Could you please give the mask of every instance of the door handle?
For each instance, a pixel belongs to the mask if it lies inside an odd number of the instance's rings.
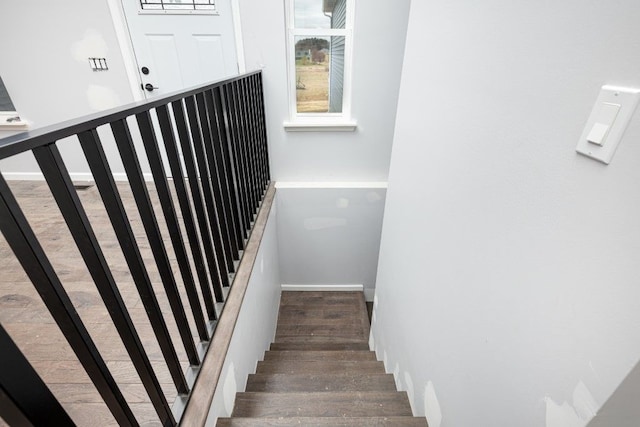
[[[151,92],[155,89],[159,89],[159,87],[156,87],[151,84],[152,83],[148,83],[144,85],[144,89],[150,92]]]

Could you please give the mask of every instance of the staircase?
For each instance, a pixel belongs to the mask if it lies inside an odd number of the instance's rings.
[[[256,373],[249,376],[245,392],[237,394],[234,411],[231,418],[219,418],[217,427],[274,426],[427,426],[426,419],[413,417],[406,392],[397,392],[393,376],[385,373],[383,363],[376,360],[375,353],[368,349],[369,322],[362,292],[283,292],[275,341],[257,366]]]

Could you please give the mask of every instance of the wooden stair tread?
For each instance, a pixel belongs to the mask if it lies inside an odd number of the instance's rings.
[[[369,374],[353,373],[331,374],[322,373],[316,374],[304,373],[300,374],[249,374],[246,388],[246,392],[322,392],[345,391],[396,391],[395,382],[392,374]]]
[[[369,348],[369,323],[363,292],[282,292],[275,341],[256,367],[256,373],[248,376],[245,393],[237,393],[232,417],[219,419],[217,425],[221,427],[288,426],[324,427],[329,426],[376,426],[427,427],[426,419],[413,417],[407,394],[396,390],[394,375],[385,373],[384,365]]]
[[[365,361],[375,361],[376,357],[375,353],[371,351],[355,351],[351,350],[335,351],[307,350],[290,350],[276,351],[267,351],[264,355],[264,361],[273,360],[315,361],[335,360],[352,361],[360,360]]]
[[[321,336],[357,338],[367,340],[370,327],[363,292],[282,292],[276,338],[277,342],[280,337],[293,336]]]
[[[238,392],[232,417],[356,417],[379,416],[413,416],[406,392],[333,392],[285,393],[245,392],[240,394]]]
[[[277,336],[275,340],[276,343],[348,343],[364,343],[368,346],[368,338],[358,337],[348,337],[327,335],[299,336]]]
[[[368,342],[363,341],[347,342],[308,341],[304,340],[298,340],[300,341],[286,342],[276,342],[271,344],[270,350],[275,351],[295,350],[306,351],[346,351],[369,350]]]
[[[259,426],[270,427],[281,427],[293,426],[316,427],[334,426],[339,427],[362,426],[385,427],[428,427],[425,417],[395,416],[389,417],[353,417],[347,418],[325,417],[301,417],[279,418],[218,418],[217,427],[255,427]]]
[[[362,292],[352,291],[354,292],[334,292],[316,291],[310,292],[284,291],[281,295],[280,306],[293,305],[309,305],[320,306],[324,303],[330,303],[331,307],[337,304],[358,303],[361,299],[364,301],[364,296]]]
[[[276,333],[276,342],[279,337],[292,336],[319,336],[342,337],[346,337],[360,339],[367,339],[369,330],[358,324],[325,324],[281,324],[277,326]]]
[[[311,304],[305,305],[284,305],[280,307],[279,314],[279,321],[285,320],[287,321],[293,318],[298,320],[302,319],[313,318],[327,320],[332,319],[359,318],[361,314],[353,309],[353,307],[347,304],[343,304],[317,307]]]
[[[354,372],[363,373],[385,373],[383,362],[375,361],[303,361],[281,360],[258,361],[256,372],[265,374],[270,373],[295,374],[298,373],[325,373],[323,374]]]
[[[360,316],[353,315],[349,316],[337,316],[333,317],[329,316],[310,316],[302,317],[293,315],[291,316],[281,316],[279,322],[279,326],[288,326],[301,325],[306,326],[321,325],[335,327],[343,327],[346,325],[363,327],[359,324],[360,320]]]

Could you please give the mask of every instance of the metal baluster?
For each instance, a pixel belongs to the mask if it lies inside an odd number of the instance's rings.
[[[191,250],[205,306],[209,320],[216,320],[217,316],[215,311],[213,298],[209,283],[208,275],[200,245],[200,241],[191,210],[191,205],[189,199],[178,152],[177,144],[167,106],[161,106],[156,109],[168,159],[177,193],[181,211]]]
[[[131,188],[151,249],[170,306],[190,364],[199,365],[200,361],[194,343],[184,308],[170,264],[164,243],[152,206],[133,142],[126,119],[122,119],[110,124]]]
[[[256,137],[256,142],[259,155],[260,169],[261,187],[263,194],[266,190],[269,180],[268,174],[266,166],[267,165],[266,156],[266,144],[263,138],[262,127],[262,120],[260,106],[261,99],[258,87],[259,81],[259,75],[255,75],[251,77],[252,102],[256,126],[255,125]]]
[[[270,170],[268,150],[268,144],[266,124],[265,108],[264,99],[263,78],[262,73],[257,75],[258,84],[259,102],[260,116],[260,120],[262,131],[262,142],[264,153],[264,157],[267,179],[267,183],[270,179]]]
[[[127,215],[116,185],[103,148],[96,130],[95,129],[78,135],[81,146],[91,170],[126,261],[160,347],[178,392],[184,394],[190,392],[187,384],[169,332],[156,297],[155,293]]]
[[[239,249],[244,249],[246,234],[246,229],[244,229],[244,222],[242,218],[242,210],[241,203],[239,199],[239,179],[235,171],[235,167],[230,150],[231,131],[226,104],[223,100],[222,88],[216,88],[214,91],[214,100],[216,109],[219,115],[219,120],[221,128],[221,147],[229,188],[229,192],[231,203],[231,209],[236,229],[236,238]]]
[[[220,277],[223,287],[229,287],[229,270],[225,254],[220,224],[213,197],[210,178],[202,141],[202,131],[199,124],[195,101],[192,97],[187,97],[185,101],[191,132],[192,141],[199,172],[200,181],[208,214],[208,218],[216,253],[216,260],[219,267]]]
[[[201,307],[184,242],[173,203],[171,193],[165,172],[158,144],[149,112],[136,114],[136,117],[151,170],[167,226],[169,235],[172,243],[187,296],[199,336],[201,341],[209,341],[209,334],[204,319],[204,315]]]
[[[203,143],[204,153],[209,172],[210,180],[210,186],[213,192],[214,203],[221,232],[222,242],[225,251],[226,261],[229,273],[233,273],[235,270],[233,252],[229,230],[224,207],[224,201],[222,197],[221,182],[218,169],[213,154],[213,144],[211,120],[215,120],[215,117],[211,118],[208,114],[203,93],[198,93],[196,97],[197,108],[203,137]]]
[[[233,258],[235,260],[239,260],[239,250],[238,241],[236,235],[237,231],[235,223],[236,220],[232,212],[232,204],[230,192],[229,175],[227,171],[222,147],[223,141],[224,124],[220,116],[220,112],[216,109],[211,89],[205,92],[206,108],[208,112],[211,125],[212,142],[211,146],[207,146],[207,153],[210,164],[215,164],[221,188],[221,197],[225,214]]]
[[[55,144],[51,144],[33,149],[34,155],[38,163],[82,256],[125,346],[162,423],[171,425],[175,424],[175,420],[126,308],[96,237],[71,181],[61,156]]]
[[[240,91],[240,87],[239,82],[235,81],[231,83],[234,96],[233,98],[234,102],[240,138],[238,140],[238,148],[240,155],[241,162],[245,179],[245,186],[247,193],[247,198],[249,213],[249,220],[250,228],[254,220],[256,209],[256,203],[252,175],[251,161],[247,147],[247,139],[243,107],[243,97]]]
[[[250,144],[253,155],[255,175],[255,183],[259,201],[261,203],[264,191],[264,184],[262,174],[262,170],[261,153],[259,148],[260,138],[258,131],[258,119],[255,107],[255,93],[253,87],[253,76],[249,76],[244,79],[245,91],[247,101],[247,112],[249,132],[251,136],[250,140]]]
[[[247,188],[246,172],[243,161],[241,147],[241,137],[237,115],[235,97],[232,82],[224,87],[227,104],[229,121],[231,125],[230,151],[235,164],[235,170],[239,185],[238,189],[238,193],[242,208],[243,227],[246,234],[251,227],[251,213],[248,186]]]
[[[247,78],[244,78],[238,82],[238,89],[240,93],[241,105],[241,114],[243,127],[245,135],[245,151],[247,159],[247,165],[250,176],[250,182],[253,199],[253,204],[252,206],[254,214],[256,212],[260,202],[261,193],[259,183],[258,171],[254,149],[254,145],[255,141],[254,136],[251,131],[251,122],[249,114],[249,106],[250,100],[246,86]]]
[[[15,426],[75,426],[71,419],[4,329],[0,324],[0,367],[0,416],[7,424]]]
[[[224,297],[220,277],[221,272],[215,258],[215,252],[212,240],[212,233],[210,230],[205,211],[204,204],[200,187],[198,173],[195,164],[193,152],[187,127],[184,109],[182,101],[176,101],[172,103],[172,107],[180,140],[180,144],[186,169],[193,202],[199,224],[200,232],[209,269],[210,277],[215,297],[217,302],[224,302]]]

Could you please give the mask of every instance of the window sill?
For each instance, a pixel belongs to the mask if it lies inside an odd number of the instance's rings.
[[[17,121],[7,121],[10,119],[18,116],[17,112],[0,112],[0,130],[4,131],[23,130],[27,130],[29,126],[28,122],[22,119]]]
[[[346,122],[284,122],[283,126],[287,132],[350,132],[355,131],[357,124],[355,121],[350,121]]]

